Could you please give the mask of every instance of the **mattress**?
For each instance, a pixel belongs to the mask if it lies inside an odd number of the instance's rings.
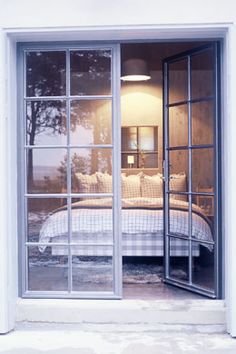
[[[72,204],[70,213],[71,227],[70,226],[71,233],[69,237],[68,216],[68,210],[67,206],[56,210],[48,217],[41,228],[39,240],[40,244],[39,248],[42,253],[46,246],[51,243],[58,244],[64,247],[53,247],[53,254],[66,254],[68,251],[66,244],[71,243],[71,254],[90,255],[111,255],[113,252],[114,241],[113,218],[112,202],[111,198],[97,198],[80,201]],[[128,198],[122,201],[121,219],[122,241],[122,255],[155,256],[163,255],[163,202],[162,198]],[[199,244],[203,244],[211,250],[212,246],[203,242],[213,242],[211,226],[205,215],[199,207],[193,205],[192,222],[192,237],[198,241],[193,247],[193,255],[199,255]],[[176,237],[184,237],[188,236],[188,203],[184,201],[173,200],[170,205],[169,218],[169,233]],[[179,238],[171,238],[170,255],[177,256],[188,256],[188,242]]]

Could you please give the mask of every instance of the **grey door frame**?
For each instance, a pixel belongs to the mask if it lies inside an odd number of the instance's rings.
[[[121,124],[120,111],[120,45],[112,43],[96,43],[87,41],[86,44],[75,42],[45,43],[18,43],[18,53],[18,107],[19,111],[17,132],[19,132],[18,137],[18,149],[19,153],[18,164],[18,211],[18,223],[20,232],[19,243],[19,274],[19,291],[22,297],[28,298],[69,298],[120,299],[122,296],[122,279],[121,224],[121,206],[120,179],[121,169],[120,154],[121,148],[120,144],[121,138],[120,128]],[[112,259],[113,269],[113,291],[108,291],[72,292],[69,285],[68,292],[62,291],[29,291],[27,286],[28,282],[27,267],[27,255],[26,248],[32,244],[27,242],[26,231],[26,216],[25,197],[28,197],[26,189],[25,178],[26,164],[23,151],[26,147],[24,140],[25,134],[24,122],[25,110],[25,101],[30,98],[25,95],[26,78],[25,71],[25,53],[28,51],[66,51],[68,57],[69,50],[81,50],[98,50],[104,49],[111,50],[112,55],[111,68],[111,81],[112,93],[109,98],[112,102],[112,142],[111,146],[112,150],[113,193],[109,195],[113,197],[113,255]],[[71,193],[57,195],[53,194],[42,195],[34,194],[33,196],[39,198],[45,197],[68,198],[76,196]],[[30,99],[45,99],[49,100],[53,97],[48,96],[44,97],[33,97]],[[68,99],[68,94],[64,97],[58,97],[58,99]],[[71,282],[72,272],[69,270],[70,284]],[[67,78],[69,74],[67,64]],[[99,98],[106,98],[106,95]],[[94,145],[89,145],[90,149]],[[76,194],[77,198],[81,195]],[[87,95],[86,99],[90,98]],[[36,243],[34,246],[40,244]]]

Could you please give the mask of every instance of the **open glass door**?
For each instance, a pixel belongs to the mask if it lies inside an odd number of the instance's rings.
[[[21,130],[21,161],[22,173],[21,194],[22,200],[21,209],[24,213],[24,218],[20,218],[24,239],[22,243],[22,296],[35,297],[117,298],[121,297],[120,206],[120,168],[119,109],[115,108],[119,101],[119,47],[110,45],[100,46],[60,45],[24,45],[21,49],[21,79],[23,96],[21,100],[22,109]]]
[[[218,178],[219,165],[218,110],[218,74],[219,66],[218,43],[213,43],[168,58],[163,61],[164,79],[164,161],[165,199],[164,203],[165,223],[165,282],[174,285],[211,297],[219,297],[219,210],[218,203],[219,197]]]

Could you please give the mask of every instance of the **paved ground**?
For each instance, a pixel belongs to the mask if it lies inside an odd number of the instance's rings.
[[[236,354],[236,339],[231,338],[228,334],[220,333],[196,333],[194,329],[178,328],[178,331],[174,331],[173,328],[166,328],[156,332],[152,329],[142,326],[135,326],[131,325],[121,326],[113,325],[91,326],[59,325],[28,324],[24,325],[20,325],[15,331],[8,334],[0,336],[0,353],[9,354],[104,354],[172,354],[184,353],[189,354],[193,353]]]

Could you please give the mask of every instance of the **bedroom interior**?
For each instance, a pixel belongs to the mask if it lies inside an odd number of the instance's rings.
[[[213,56],[211,51],[198,54],[191,58],[191,100],[189,100],[189,65],[186,58],[168,63],[167,105],[163,105],[165,90],[163,60],[206,44],[199,42],[184,43],[121,43],[121,85],[120,94],[121,116],[121,163],[121,216],[123,272],[123,298],[200,298],[204,294],[214,298],[215,267],[214,244],[216,176],[215,169],[215,141],[214,74]],[[70,81],[66,77],[69,70],[65,67],[66,55],[63,51],[58,52],[28,51],[26,58],[26,78],[25,139],[26,180],[25,185],[26,235],[27,249],[25,257],[26,269],[25,290],[37,294],[57,292],[66,297],[68,293],[111,292],[114,288],[114,180],[113,151],[114,129],[112,120],[113,104],[111,97],[110,54],[108,50],[96,51],[71,50],[70,55]],[[122,79],[123,63],[135,59],[141,60],[147,65],[148,77],[137,80]],[[163,120],[163,108],[168,106],[168,125]],[[70,85],[69,106],[64,96],[68,96],[67,85]],[[164,166],[163,157],[168,155],[168,167]],[[44,77],[45,67],[52,84]],[[183,290],[191,287],[195,289],[196,293]]]

